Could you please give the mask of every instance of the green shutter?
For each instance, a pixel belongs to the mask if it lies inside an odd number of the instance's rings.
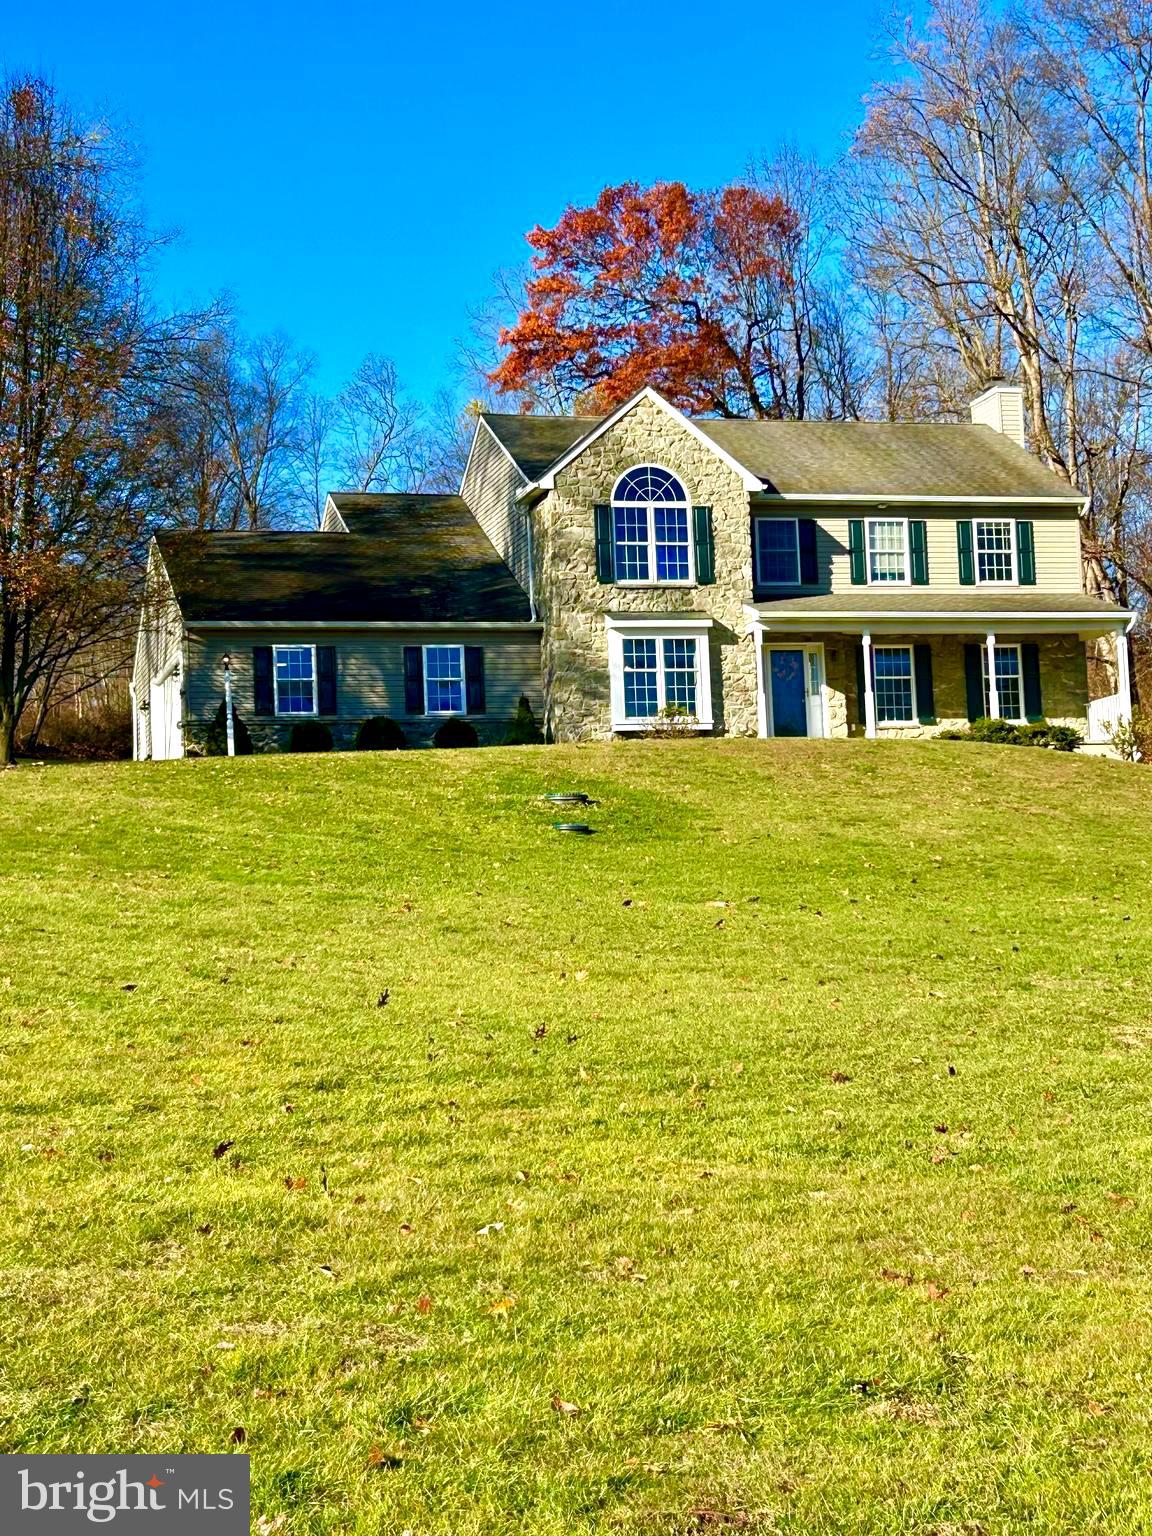
[[[712,508],[708,506],[697,506],[693,508],[696,566],[696,582],[701,585],[715,583],[714,543],[712,524]]]
[[[985,711],[983,691],[982,648],[979,644],[965,644],[964,651],[967,709],[968,720],[972,722],[985,717]]]
[[[258,646],[253,648],[254,712],[256,716],[273,716],[275,709],[273,674],[272,646]]]
[[[1016,522],[1017,559],[1017,577],[1019,585],[1036,585],[1034,537],[1034,526],[1031,520],[1021,520]]]
[[[425,713],[423,662],[423,651],[421,645],[404,646],[404,664],[405,710],[408,715],[421,715]]]
[[[970,520],[962,520],[956,524],[959,573],[959,582],[963,585],[974,585],[976,581],[973,547],[973,528]]]
[[[465,646],[464,652],[466,695],[466,713],[471,714],[480,714],[486,712],[484,653],[483,647],[473,646]]]
[[[610,505],[596,505],[595,510],[595,552],[597,581],[602,584],[612,584],[615,580],[614,535],[612,509]]]
[[[850,519],[848,524],[849,532],[849,551],[851,583],[855,585],[867,584],[866,556],[865,551],[865,525],[862,519]]]
[[[316,647],[317,685],[317,713],[321,715],[334,716],[338,714],[336,647],[323,645]]]
[[[914,645],[914,660],[916,703],[919,724],[930,725],[936,723],[932,655],[932,649],[929,643]]]
[[[1044,716],[1040,673],[1039,647],[1036,643],[1026,643],[1021,646],[1023,700],[1026,719],[1031,722],[1043,721]]]
[[[916,585],[929,585],[927,540],[927,523],[921,520],[911,520],[910,525],[911,573],[911,584]]]

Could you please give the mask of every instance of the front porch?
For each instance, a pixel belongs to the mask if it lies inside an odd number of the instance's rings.
[[[1011,612],[1002,602],[994,609],[931,613],[922,597],[919,611],[902,595],[904,601],[885,610],[847,612],[847,600],[823,598],[776,601],[747,609],[757,657],[758,734],[768,736],[928,737],[982,718],[1067,725],[1079,730],[1089,750],[1108,751],[1114,722],[1131,717],[1131,691],[1126,634],[1132,615],[1084,597],[1071,612]],[[1096,665],[1088,666],[1091,646]]]

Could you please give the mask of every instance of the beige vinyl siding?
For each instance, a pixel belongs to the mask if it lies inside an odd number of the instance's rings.
[[[223,697],[222,657],[231,656],[235,707],[245,721],[254,720],[252,648],[262,645],[332,645],[336,649],[338,718],[358,720],[376,715],[405,719],[403,650],[406,645],[456,644],[482,646],[485,658],[486,718],[511,718],[521,694],[527,694],[534,710],[540,711],[540,655],[538,634],[468,630],[359,631],[355,630],[257,630],[197,631],[191,625],[187,643],[186,712],[190,720],[207,724],[215,714]]]
[[[480,420],[477,426],[469,463],[461,488],[461,496],[489,539],[526,591],[531,589],[530,550],[527,508],[516,504],[515,495],[529,482],[510,459],[486,424]]]
[[[956,525],[959,520],[1008,518],[1033,521],[1037,585],[1027,590],[1074,594],[1083,591],[1079,517],[1076,510],[1028,506],[972,510],[965,508],[892,507],[878,511],[870,508],[848,510],[806,506],[803,510],[763,509],[753,504],[753,516],[813,517],[817,522],[817,555],[820,585],[802,589],[807,593],[852,591],[849,556],[849,521],[853,516],[865,520],[871,517],[920,519],[927,523],[929,588],[944,592],[970,592],[978,589],[960,585]],[[1007,585],[995,584],[994,590],[1011,590]]]

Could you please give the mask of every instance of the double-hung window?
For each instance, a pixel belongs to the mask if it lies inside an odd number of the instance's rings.
[[[275,714],[280,715],[313,715],[317,714],[316,699],[316,654],[314,645],[283,645],[273,647],[273,671],[275,694]]]
[[[909,532],[907,519],[877,519],[868,519],[867,538],[868,582],[875,584],[896,584],[907,583],[909,579]]]
[[[872,646],[876,718],[878,724],[910,724],[916,721],[914,666],[912,648],[907,646]]]
[[[1023,695],[1021,650],[1019,645],[996,645],[995,650],[995,667],[1000,719],[1019,722],[1025,719]],[[991,713],[987,646],[981,646],[984,713],[988,717]]]
[[[457,645],[431,645],[423,647],[425,712],[429,714],[462,714],[465,708],[465,687],[464,648]]]
[[[758,584],[767,587],[800,585],[800,563],[798,525],[797,519],[761,517],[755,521]]]
[[[654,584],[658,583],[687,584],[693,579],[689,505],[683,485],[670,473],[655,466],[642,466],[627,472],[618,483],[611,498],[616,580],[621,583]]]
[[[704,727],[711,725],[710,680],[708,674],[708,621],[666,621],[662,625],[642,620],[612,619],[608,621],[609,659],[613,729],[632,730],[648,725],[664,714],[676,715]]]
[[[1013,520],[975,520],[974,525],[974,540],[977,580],[981,583],[1011,583],[1015,581],[1015,526]]]

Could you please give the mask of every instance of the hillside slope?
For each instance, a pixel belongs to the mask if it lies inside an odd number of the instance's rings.
[[[501,1532],[988,1533],[1147,1530],[1149,1309],[1152,773],[1111,762],[965,744],[695,743],[24,769],[0,778],[0,1139],[5,1350],[0,1395],[0,1450],[247,1450],[262,1531],[478,1536]],[[592,793],[592,838],[554,833],[546,790]]]

